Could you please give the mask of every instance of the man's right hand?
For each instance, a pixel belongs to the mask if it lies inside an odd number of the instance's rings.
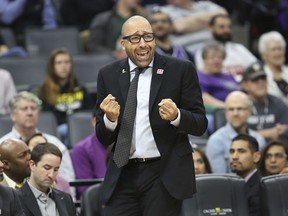
[[[100,103],[100,108],[105,112],[106,116],[111,122],[115,122],[118,118],[120,114],[120,106],[116,100],[116,98],[110,94],[102,101],[101,105]]]

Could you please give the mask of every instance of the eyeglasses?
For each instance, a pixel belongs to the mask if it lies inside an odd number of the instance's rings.
[[[247,107],[240,107],[234,108],[233,107],[225,109],[229,112],[234,112],[236,110],[238,112],[242,112],[247,110],[249,108]]]
[[[131,43],[134,44],[136,44],[140,42],[141,38],[143,38],[145,42],[150,42],[154,40],[154,34],[152,33],[146,33],[142,35],[136,34],[122,37],[122,39],[127,40]]]
[[[287,158],[287,155],[284,153],[277,153],[275,154],[267,154],[265,157],[266,160],[270,160],[274,157],[276,159],[280,159]]]

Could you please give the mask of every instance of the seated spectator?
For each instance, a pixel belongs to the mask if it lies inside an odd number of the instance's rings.
[[[5,42],[5,41],[1,34],[0,32],[0,59],[6,57],[25,57],[27,54],[23,47],[18,46],[10,48],[9,49]],[[1,4],[0,7],[1,9]]]
[[[112,9],[115,4],[116,0],[90,0],[86,1],[80,0],[61,0],[60,9],[62,20],[64,25],[67,26],[77,27],[80,32],[80,37],[82,41],[84,50],[89,52],[89,44],[90,32],[89,27],[93,19],[96,15],[101,13]]]
[[[208,139],[206,149],[206,154],[211,164],[212,168],[212,172],[219,173],[230,173],[229,160],[229,151],[232,140],[235,137],[240,133],[243,134],[248,134],[252,136],[257,140],[259,145],[259,149],[263,149],[266,143],[262,135],[253,130],[249,128],[247,120],[251,114],[251,103],[248,96],[244,93],[240,91],[233,91],[226,97],[225,104],[225,116],[227,121],[226,125],[220,128],[211,135]]]
[[[26,141],[27,145],[32,153],[32,151],[34,148],[36,146],[41,143],[47,143],[47,139],[41,134],[43,133],[36,133]],[[66,177],[62,177],[59,175],[56,176],[55,184],[55,188],[57,188],[57,189],[65,192],[71,195],[71,192],[69,182],[64,178]]]
[[[4,165],[4,179],[0,184],[11,187],[15,189],[22,187],[26,180],[30,175],[30,169],[29,165],[30,157],[30,150],[24,142],[18,139],[12,138],[10,139],[5,140],[0,144],[0,148],[1,160]]]
[[[262,176],[266,176],[285,173],[288,173],[288,156],[287,158],[288,152],[288,148],[286,144],[282,141],[278,140],[274,140],[274,141],[269,142],[262,152],[262,159],[259,166],[259,170],[261,171],[262,175]]]
[[[246,47],[239,43],[232,42],[232,37],[231,28],[232,24],[229,15],[224,15],[223,14],[212,17],[209,24],[210,28],[210,31],[213,37],[213,39],[223,44],[225,48],[226,54],[225,59],[223,63],[223,67],[222,71],[225,73],[232,74],[236,81],[240,82],[242,78],[242,74],[244,73],[245,69],[253,63],[257,61],[257,59]],[[202,51],[200,48],[195,54],[195,62],[198,69],[201,70],[203,69],[204,65],[202,57]]]
[[[174,30],[176,34],[182,34],[190,32],[193,32],[209,28],[208,27],[208,23],[212,17],[218,14],[227,14],[226,10],[218,5],[210,1],[203,1],[181,0],[167,0],[167,5],[161,7],[160,9],[167,14],[169,14],[173,22]]]
[[[92,134],[81,141],[74,146],[71,152],[71,156],[75,172],[76,179],[87,179],[100,178],[104,178],[106,171],[106,150],[104,146],[100,142],[97,137],[94,131]],[[77,196],[80,197],[83,192],[89,187],[86,186],[77,187]],[[94,111],[91,121],[93,128],[95,128],[96,122],[96,112]]]
[[[119,38],[121,35],[121,28],[124,22],[129,18],[134,15],[141,15],[147,17],[148,13],[140,4],[140,0],[118,0],[112,10],[107,11],[97,14],[93,19],[90,25],[90,34],[89,47],[90,51],[97,52],[102,52],[104,51],[113,52],[115,56],[119,59],[125,57],[126,57],[125,52],[120,47]]]
[[[200,86],[202,91],[202,95],[204,104],[207,107],[220,108],[224,108],[224,102],[228,94],[236,90],[240,90],[240,83],[236,82],[233,76],[229,74],[222,73],[222,67],[226,54],[224,46],[216,42],[209,43],[203,48],[202,55],[204,66],[203,70],[198,70],[198,74]]]
[[[1,214],[5,215],[14,216],[25,216],[23,211],[18,197],[15,191],[11,188],[0,185],[0,206]],[[3,173],[4,165],[1,160],[1,153],[0,156],[0,183],[3,179]]]
[[[168,14],[163,13],[159,10],[156,10],[151,13],[150,20],[156,43],[156,52],[163,55],[167,55],[192,61],[193,63],[194,59],[193,56],[186,50],[180,45],[176,44],[173,44],[172,39],[171,41],[170,36],[173,31],[173,26],[172,21]]]
[[[52,187],[58,173],[61,163],[62,158],[62,154],[60,150],[53,144],[48,143],[44,143],[36,146],[31,153],[31,159],[29,163],[31,171],[31,176],[17,192],[21,201],[21,205],[26,215],[63,215],[76,216],[76,210],[72,199],[70,195],[66,193],[56,189]]]
[[[267,75],[268,89],[268,93],[275,96],[281,98],[288,105],[288,68],[285,64],[285,56],[286,42],[284,38],[280,33],[275,31],[270,31],[272,32],[263,33],[259,39],[258,48],[259,53],[264,63],[264,69]]]
[[[248,1],[244,0],[245,1],[238,1],[236,5],[237,5],[237,13],[236,17],[239,24],[244,26],[248,26],[247,30],[248,30],[250,48],[256,52],[254,45],[258,42],[259,38],[263,33],[268,32],[274,30],[281,30],[284,36],[287,29],[287,22],[285,16],[287,14],[287,10],[288,4],[287,0],[279,0],[275,1],[271,0]]]
[[[217,14],[225,14],[227,13],[225,9],[216,4],[211,1],[206,1],[178,0],[167,0],[167,5],[159,7],[161,11],[169,15],[172,20],[173,24],[173,36],[172,34],[173,41],[177,41],[177,43],[188,48],[186,49],[194,55],[195,51],[206,41],[210,40],[211,36],[208,28],[208,24],[211,17]]]
[[[111,10],[115,3],[115,1],[113,0],[91,0],[87,1],[79,0],[62,0],[62,3],[60,7],[61,15],[64,25],[77,26],[80,31],[82,32],[89,29],[89,26],[94,16],[102,12],[109,10]]]
[[[261,177],[260,173],[257,168],[259,162],[261,157],[259,150],[259,146],[257,140],[253,137],[249,135],[245,134],[238,134],[232,141],[230,148],[230,153],[229,158],[231,170],[233,172],[245,180],[245,195],[247,199],[248,203],[249,212],[249,216],[260,216],[260,183]]]
[[[61,48],[53,51],[50,55],[47,65],[47,73],[46,78],[42,84],[39,89],[39,97],[42,101],[42,111],[52,111],[55,115],[57,120],[58,126],[58,132],[61,138],[61,141],[67,146],[69,146],[68,139],[68,133],[67,116],[78,110],[88,110],[93,108],[93,104],[92,99],[84,86],[81,86],[78,82],[73,70],[72,55],[65,49]]]
[[[208,129],[209,135],[215,131],[214,127],[214,123],[213,112],[218,108],[224,108],[224,102],[228,94],[236,90],[240,90],[240,85],[234,78],[231,74],[224,74],[222,70],[223,62],[225,58],[226,54],[224,46],[216,41],[212,41],[204,46],[202,53],[203,63],[204,61],[204,66],[203,70],[198,70],[198,74],[199,82],[202,92],[202,96],[206,111],[206,116],[208,120]]]
[[[38,115],[41,102],[35,95],[29,92],[24,91],[20,92],[16,95],[10,100],[9,105],[11,112],[11,118],[14,124],[12,130],[7,134],[0,138],[0,143],[7,139],[13,138],[17,138],[25,141],[27,140],[36,133],[41,132],[37,129],[38,119]],[[74,171],[69,152],[65,145],[57,138],[53,136],[46,133],[42,132],[43,135],[49,142],[54,144],[61,150],[63,157],[62,163],[59,172],[61,176],[65,176],[69,182],[75,179]]]
[[[14,22],[23,12],[27,0],[13,0],[15,1],[7,0],[1,0],[0,3],[0,24],[4,24],[8,25]]]
[[[12,77],[9,72],[3,69],[0,69],[0,78],[1,76],[0,83],[0,99],[1,97],[0,104],[0,115],[4,115],[9,113],[10,111],[9,106],[9,102],[12,97],[16,95],[17,91]]]
[[[248,95],[252,103],[252,114],[248,119],[248,123],[249,127],[255,130],[261,134],[267,141],[278,139],[288,141],[288,115],[287,113],[288,107],[281,99],[271,95],[267,91],[267,76],[264,70],[262,65],[258,63],[254,63],[253,65],[248,68],[244,74],[243,78],[242,83],[243,88]]]
[[[55,4],[53,0],[37,1],[39,0],[16,0],[12,1],[8,0],[1,0],[0,7],[2,9],[1,5],[4,8],[0,17],[0,25],[7,26],[13,30],[16,40],[18,46],[25,47],[25,29],[29,27],[41,27],[44,29],[50,29],[57,28],[61,23],[62,18],[60,16],[58,9],[57,4]]]
[[[195,172],[196,176],[198,174],[203,174],[212,173],[211,166],[207,157],[203,151],[201,149],[197,148],[193,148],[193,154],[192,152],[193,157]]]

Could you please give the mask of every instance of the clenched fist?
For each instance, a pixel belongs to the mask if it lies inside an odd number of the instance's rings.
[[[115,122],[118,118],[120,113],[120,106],[116,100],[116,98],[110,94],[101,102],[100,107],[105,113],[107,117],[111,122]]]
[[[166,120],[173,121],[178,117],[178,110],[176,104],[170,99],[162,99],[160,103],[158,104],[159,108],[159,113],[162,119]]]

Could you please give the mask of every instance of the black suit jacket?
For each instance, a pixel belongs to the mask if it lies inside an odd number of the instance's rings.
[[[245,194],[248,201],[249,215],[250,216],[260,216],[260,184],[261,176],[259,171],[257,170],[246,183],[245,186]]]
[[[3,216],[25,216],[23,211],[21,207],[19,199],[14,189],[0,185],[0,215]]]
[[[205,131],[207,127],[207,121],[205,114],[200,87],[198,81],[198,77],[194,65],[190,62],[166,56],[155,54],[152,76],[149,103],[149,115],[150,123],[155,142],[161,155],[161,179],[168,192],[174,197],[178,199],[184,199],[192,196],[195,191],[195,181],[194,168],[191,154],[192,150],[187,134],[198,135],[202,135]],[[100,69],[97,84],[97,116],[96,134],[100,141],[105,145],[109,145],[116,142],[126,101],[128,91],[130,83],[130,77],[128,59],[122,59]],[[112,94],[121,106],[119,119],[117,128],[112,132],[106,128],[103,118],[104,112],[99,108],[100,104],[108,94]],[[159,114],[159,110],[158,103],[164,98],[170,98],[175,102],[181,113],[180,123],[179,127],[172,126],[169,121],[162,120]],[[106,175],[103,186],[104,202],[108,201],[115,187],[122,169],[117,167],[113,160],[113,151],[108,164]]]
[[[21,203],[22,207],[26,216],[42,216],[41,212],[36,199],[34,195],[27,182],[23,185],[23,187],[17,190],[17,195],[18,193]],[[66,194],[66,193],[53,188],[52,191],[52,198],[55,202],[60,216],[76,216],[76,210],[72,199],[70,195]]]

